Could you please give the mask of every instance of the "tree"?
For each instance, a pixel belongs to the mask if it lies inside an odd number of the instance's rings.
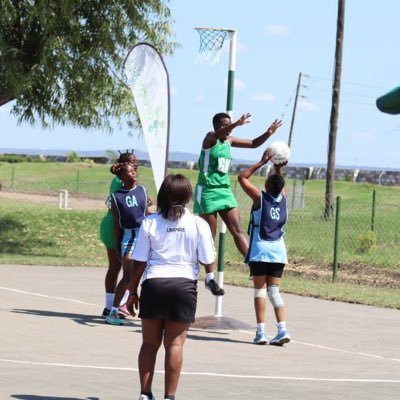
[[[80,162],[81,160],[77,152],[76,151],[72,151],[68,156],[66,160],[69,164],[70,163]]]
[[[70,124],[77,127],[90,128],[102,128],[112,132],[114,123],[120,127],[137,128],[139,124],[131,93],[124,83],[122,69],[124,58],[134,44],[143,41],[153,44],[163,54],[171,54],[178,45],[172,41],[173,33],[171,29],[172,21],[169,9],[162,0],[126,0],[112,1],[90,0],[0,0],[0,106],[15,100],[12,112],[22,121],[33,123],[39,121],[44,127]]]

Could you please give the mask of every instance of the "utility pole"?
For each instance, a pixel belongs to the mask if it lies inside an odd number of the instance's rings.
[[[303,85],[301,85],[301,81],[303,77],[309,77],[309,76],[300,72],[298,78],[294,103],[291,124],[289,134],[288,144],[289,148],[291,146],[292,136],[295,118],[297,107],[298,98],[301,97],[305,97],[303,96],[299,96],[300,88],[303,87],[307,87]]]
[[[294,103],[293,109],[291,122],[289,134],[288,143],[289,149],[291,145],[291,144],[293,128],[294,124],[296,111],[297,107],[297,104],[299,93],[301,82],[302,74],[300,71],[298,78]]]
[[[326,178],[325,207],[324,215],[325,219],[331,219],[333,216],[333,188],[335,177],[336,138],[337,134],[337,126],[339,110],[339,103],[341,79],[343,43],[345,10],[345,0],[339,0],[338,3],[337,30],[336,39],[335,62],[335,69],[332,94],[332,102],[329,127],[330,126],[329,134],[328,149],[327,171]]]

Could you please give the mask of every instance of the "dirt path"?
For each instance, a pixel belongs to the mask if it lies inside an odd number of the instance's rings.
[[[383,268],[373,267],[354,264],[341,265],[337,281],[380,288],[387,288],[400,289],[400,271]],[[286,268],[286,273],[295,276],[301,276],[311,280],[316,280],[331,281],[332,277],[332,269],[331,265],[315,265],[299,260],[292,261]],[[16,192],[3,189],[0,193],[0,198],[4,198],[12,200],[15,202],[27,202],[40,204],[55,208],[59,206],[59,202],[58,193],[41,194],[25,192]],[[68,200],[68,208],[78,210],[106,210],[104,199],[96,199],[73,195],[69,195]],[[244,263],[240,263],[236,265],[230,265],[230,268],[247,269]]]
[[[39,204],[57,208],[59,207],[59,192],[40,194],[20,191],[16,192],[7,190],[2,190],[0,193],[0,198],[4,198],[12,200],[15,202],[27,202]],[[79,196],[68,194],[68,208],[79,210],[106,210],[105,199],[95,199]]]

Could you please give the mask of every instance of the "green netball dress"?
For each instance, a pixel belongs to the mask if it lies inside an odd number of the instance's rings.
[[[106,202],[108,209],[107,214],[103,218],[100,224],[100,240],[102,241],[106,248],[117,248],[114,235],[113,227],[113,223],[114,223],[112,214],[111,209],[110,196]],[[115,192],[123,187],[123,182],[119,178],[115,177],[112,181],[110,185],[110,194]]]
[[[229,171],[231,160],[231,145],[227,140],[223,141],[218,140],[216,144],[211,149],[202,149],[199,159],[199,173],[198,180],[195,191],[194,206],[194,212],[198,214],[207,214],[231,208],[236,208],[238,205],[234,196],[231,190]]]

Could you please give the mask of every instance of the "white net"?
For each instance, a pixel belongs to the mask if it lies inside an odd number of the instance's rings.
[[[219,62],[220,55],[226,38],[230,38],[233,31],[228,29],[206,28],[194,28],[199,33],[200,37],[200,42],[199,53],[196,59],[196,63],[204,63],[215,64]]]

